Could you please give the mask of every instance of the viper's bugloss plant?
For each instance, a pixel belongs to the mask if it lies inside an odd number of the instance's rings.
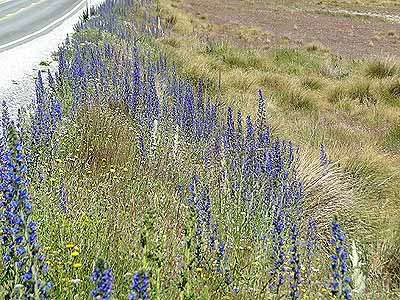
[[[48,292],[51,287],[51,283],[42,281],[45,272],[47,271],[48,267],[44,262],[45,257],[41,252],[41,246],[37,242],[36,224],[31,218],[32,205],[27,187],[28,182],[27,177],[27,168],[22,145],[18,140],[15,128],[11,122],[8,128],[4,131],[6,135],[3,139],[2,151],[3,151],[2,159],[4,164],[1,171],[1,188],[0,211],[2,256],[5,267],[4,277],[2,278],[4,287],[8,296],[13,299],[46,299]]]
[[[111,295],[113,290],[113,282],[115,278],[112,274],[112,270],[108,267],[105,261],[101,259],[98,259],[95,264],[93,271],[91,275],[90,280],[95,285],[94,289],[90,291],[90,296],[91,294],[92,299],[99,299],[106,300],[111,299]]]
[[[296,300],[300,298],[300,285],[302,282],[301,273],[301,256],[299,246],[299,236],[300,232],[297,223],[294,221],[290,229],[291,236],[290,237],[291,242],[290,253],[290,266],[291,272],[290,279],[291,277],[290,286],[290,298]]]
[[[60,184],[58,188],[58,194],[57,192],[58,202],[58,206],[60,210],[61,211],[65,213],[66,211],[67,213],[67,190],[66,192],[61,184]]]
[[[333,296],[337,299],[344,299],[348,300],[352,299],[351,292],[351,280],[349,276],[347,247],[345,243],[345,236],[341,227],[336,220],[331,220],[331,236],[330,243],[332,246],[333,253],[331,256],[331,280],[330,289]]]
[[[330,162],[327,155],[325,148],[326,147],[322,144],[320,144],[320,164],[321,166],[325,166],[329,164]]]
[[[130,287],[131,291],[128,296],[128,300],[145,300],[149,299],[149,290],[148,292],[149,286],[149,274],[146,272],[138,272],[134,274],[132,279],[132,283]]]
[[[273,217],[271,233],[272,250],[270,256],[273,263],[271,270],[270,269],[271,282],[269,286],[270,290],[278,296],[280,289],[284,282],[285,266],[285,256],[286,256],[284,248],[284,233],[285,225],[284,218],[285,218],[283,209],[282,209],[280,200],[278,195],[275,199],[273,213]]]

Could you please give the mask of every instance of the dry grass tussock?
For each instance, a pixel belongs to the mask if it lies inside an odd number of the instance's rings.
[[[356,217],[354,213],[354,207],[360,204],[360,196],[358,192],[351,181],[345,177],[340,167],[336,163],[331,163],[325,166],[321,166],[318,159],[315,156],[315,152],[308,150],[302,150],[297,169],[297,173],[300,180],[303,184],[304,189],[305,201],[304,206],[306,215],[314,218],[319,228],[323,233],[329,231],[329,225],[326,220],[339,215],[345,220],[352,222],[356,221]]]
[[[78,149],[83,159],[90,169],[97,168],[105,162],[109,163],[120,164],[125,163],[128,156],[135,152],[137,140],[136,140],[132,125],[128,121],[127,111],[119,106],[109,107],[104,107],[97,105],[89,106],[79,110],[76,126],[78,133],[75,138],[80,139],[80,149]]]
[[[381,79],[394,76],[398,73],[399,69],[398,65],[395,59],[391,58],[385,58],[387,59],[379,60],[374,60],[369,62],[366,67],[366,75],[371,78],[377,78]]]

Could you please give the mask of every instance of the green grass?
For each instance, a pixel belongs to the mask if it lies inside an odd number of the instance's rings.
[[[366,75],[372,78],[376,78],[383,79],[381,78],[391,77],[397,74],[398,72],[398,68],[395,62],[387,59],[388,60],[378,60],[372,61],[367,64],[366,73]]]
[[[301,80],[301,85],[307,89],[317,91],[317,90],[321,90],[323,86],[323,84],[320,79],[319,79],[315,77],[306,77]]]
[[[400,124],[394,124],[387,135],[386,139],[386,143],[388,148],[398,152],[400,151]]]
[[[348,96],[351,100],[359,102],[361,104],[375,104],[377,100],[375,99],[372,91],[371,84],[370,82],[364,79],[365,80],[356,81],[351,83],[348,88],[347,93]]]
[[[297,85],[293,83],[289,83],[287,86],[280,91],[278,95],[278,100],[282,101],[280,105],[289,107],[290,109],[299,110],[315,110],[315,104],[312,97],[309,92],[305,90]]]
[[[382,83],[381,88],[381,93],[384,101],[389,105],[395,107],[399,107],[400,105],[400,79],[393,79],[386,82]]]

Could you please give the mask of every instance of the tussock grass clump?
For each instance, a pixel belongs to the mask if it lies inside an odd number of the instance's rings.
[[[209,40],[204,44],[204,53],[215,56],[219,57],[223,56],[227,53],[228,49],[227,43],[223,41]]]
[[[354,222],[357,218],[352,208],[360,203],[359,196],[353,187],[353,183],[346,177],[343,171],[339,168],[337,164],[331,163],[321,166],[320,162],[313,156],[311,152],[306,152],[301,155],[298,167],[298,175],[303,183],[305,193],[307,201],[305,204],[306,212],[316,220],[319,228],[323,228],[323,232],[329,232],[329,227],[322,221],[328,216],[332,217],[336,215],[341,215],[345,221]],[[361,224],[353,223],[353,229],[357,231],[356,226],[361,227]]]
[[[126,158],[136,152],[136,137],[134,133],[132,125],[127,122],[128,116],[126,109],[119,105],[100,107],[99,104],[82,108],[78,111],[75,125],[79,128],[79,134],[75,136],[80,145],[79,152],[88,166],[97,168],[104,162],[113,162],[121,165],[126,162]]]
[[[329,60],[327,61],[320,67],[319,72],[322,76],[332,79],[343,79],[349,76],[349,71],[344,68],[340,62],[335,59],[333,60]]]
[[[393,150],[400,151],[400,123],[393,125],[386,137],[386,147]]]
[[[167,37],[167,38],[162,39],[162,43],[166,45],[170,46],[174,48],[179,48],[180,44],[180,42],[175,38],[171,37]]]
[[[353,100],[357,101],[361,104],[372,104],[376,103],[377,100],[372,91],[372,89],[371,82],[363,80],[359,80],[351,83],[347,86],[347,90],[346,93],[349,98]]]
[[[377,261],[377,266],[380,267],[382,273],[387,275],[384,277],[390,278],[392,282],[386,282],[386,285],[391,285],[395,286],[400,284],[400,249],[398,245],[400,241],[400,223],[399,219],[394,217],[398,215],[400,212],[398,211],[389,210],[388,213],[391,216],[388,221],[387,227],[388,229],[383,234],[384,239],[379,246],[378,250],[379,250],[375,258]],[[379,274],[375,274],[375,276],[379,276]]]
[[[400,99],[400,79],[392,81],[387,85],[387,90],[390,95],[396,98]]]
[[[329,52],[329,48],[326,47],[321,43],[317,41],[313,41],[315,42],[311,42],[304,45],[304,47],[307,51],[312,52]]]
[[[310,70],[317,70],[320,66],[320,60],[310,53],[298,49],[288,48],[283,48],[274,50],[273,55],[274,61],[278,66],[282,70],[289,74],[299,74],[305,70],[305,69]]]
[[[367,76],[371,78],[376,78],[380,79],[393,76],[397,73],[398,69],[397,65],[394,61],[390,59],[385,59],[387,60],[375,60],[368,63],[365,71]]]
[[[380,92],[382,96],[382,97],[386,103],[392,106],[399,107],[400,105],[400,80],[398,79],[392,79],[382,83],[380,87]]]
[[[288,83],[290,79],[287,77],[283,75],[275,73],[266,73],[261,79],[261,84],[272,90],[280,90],[287,86]]]
[[[229,67],[236,68],[251,69],[249,68],[256,69],[263,69],[264,65],[264,59],[260,56],[256,54],[254,50],[248,50],[244,52],[238,51],[229,51],[225,57],[224,56],[224,61]]]
[[[312,90],[319,90],[321,89],[323,85],[322,83],[318,78],[314,77],[307,77],[302,79],[301,80],[301,85],[306,88]]]
[[[281,103],[286,106],[296,110],[314,110],[316,107],[314,102],[309,92],[303,88],[299,86],[293,82],[289,82],[283,90],[278,93]]]
[[[337,103],[343,101],[347,96],[345,88],[344,89],[343,85],[339,85],[331,87],[330,87],[327,92],[327,98],[329,102],[333,103]]]
[[[327,98],[329,102],[334,103],[342,102],[346,100],[346,99],[354,102],[358,102],[360,104],[370,105],[371,104],[377,104],[378,98],[370,81],[361,79],[362,80],[357,79],[351,82],[346,85],[340,84],[331,88],[327,92]]]
[[[261,55],[255,50],[249,49],[242,51],[230,45],[223,41],[209,40],[202,44],[202,53],[215,57],[223,63],[229,68],[254,69],[265,69],[265,58]]]

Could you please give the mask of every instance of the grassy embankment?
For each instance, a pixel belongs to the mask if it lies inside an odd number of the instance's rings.
[[[170,22],[171,32],[157,42],[175,61],[183,73],[195,80],[201,79],[208,83],[220,102],[255,116],[257,108],[255,96],[257,89],[261,88],[267,96],[267,119],[276,134],[288,137],[301,144],[305,152],[312,152],[315,157],[321,143],[325,145],[332,160],[338,161],[342,172],[353,181],[353,185],[362,185],[361,200],[363,209],[357,212],[366,223],[373,226],[374,236],[369,247],[375,247],[379,268],[387,263],[390,268],[399,264],[398,253],[400,238],[399,232],[400,196],[399,183],[400,177],[400,64],[397,58],[363,59],[350,59],[336,55],[318,43],[307,44],[299,48],[286,48],[284,37],[280,46],[264,50],[261,44],[256,48],[260,36],[269,34],[259,29],[243,26],[231,28],[231,37],[224,26],[224,39],[220,39],[221,26],[208,21],[206,16],[193,16],[181,10],[175,1],[163,1],[162,12]],[[389,2],[372,3],[368,1],[364,4],[371,8],[397,5]],[[333,3],[327,0],[326,4],[342,7],[352,1]],[[284,5],[294,5],[290,1]],[[391,273],[399,272],[396,268]],[[241,47],[237,44],[251,47]]]

